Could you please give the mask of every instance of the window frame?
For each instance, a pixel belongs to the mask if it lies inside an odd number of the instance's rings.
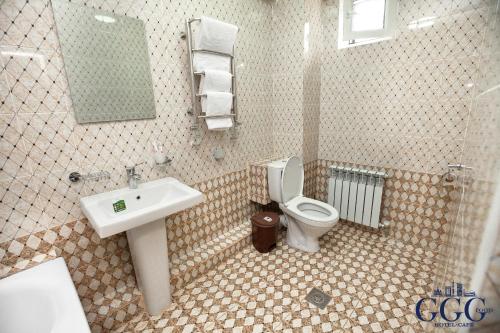
[[[343,48],[372,43],[390,39],[394,37],[396,31],[398,2],[397,0],[385,0],[384,27],[383,29],[363,31],[352,31],[352,16],[351,16],[354,0],[339,0],[339,36],[338,47]]]

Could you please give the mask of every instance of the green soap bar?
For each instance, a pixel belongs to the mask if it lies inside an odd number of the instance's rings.
[[[118,212],[122,211],[126,209],[125,201],[124,200],[120,200],[114,203],[113,202],[113,206],[114,212]]]

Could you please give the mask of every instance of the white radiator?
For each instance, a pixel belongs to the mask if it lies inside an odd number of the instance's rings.
[[[336,208],[339,213],[339,218],[375,228],[379,227],[384,180],[387,176],[384,172],[380,172],[339,166],[330,166],[331,176],[329,180],[328,191],[328,203]]]

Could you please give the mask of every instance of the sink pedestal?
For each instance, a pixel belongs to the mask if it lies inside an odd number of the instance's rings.
[[[126,231],[138,285],[143,295],[144,300],[148,313],[152,315],[158,315],[171,303],[169,265],[168,258],[167,237],[165,219],[163,218]]]
[[[168,177],[142,183],[136,189],[124,188],[80,198],[81,209],[101,239],[126,231],[139,289],[143,293],[146,310],[152,315],[160,314],[171,302],[171,294],[165,217],[200,204],[203,200],[203,194],[197,190],[186,185],[174,178]]]

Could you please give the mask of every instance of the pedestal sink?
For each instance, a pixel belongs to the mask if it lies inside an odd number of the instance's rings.
[[[140,184],[137,189],[125,188],[81,198],[80,203],[84,213],[99,236],[105,238],[121,232],[126,231],[135,272],[139,287],[143,295],[147,311],[152,315],[157,315],[171,303],[166,225],[165,224],[165,217],[196,205],[203,201],[202,193],[182,183],[174,178],[169,177]]]

